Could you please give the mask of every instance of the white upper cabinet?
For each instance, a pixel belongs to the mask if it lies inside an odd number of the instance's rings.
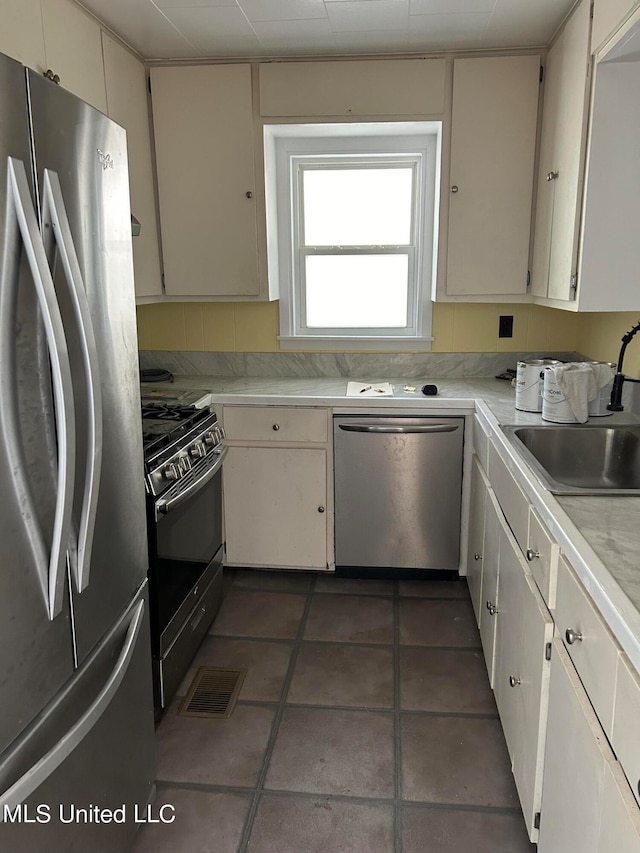
[[[107,107],[100,27],[98,23],[70,0],[42,0],[42,22],[44,33],[46,67],[51,70],[60,77],[60,85],[106,114]]]
[[[640,242],[638,238],[638,224],[640,220],[640,159],[638,155],[640,134],[640,11],[634,24],[620,40],[619,46],[612,49],[595,66],[594,87],[578,271],[578,297],[580,309],[591,311],[635,311],[639,308],[638,289],[640,262]]]
[[[544,98],[531,283],[531,294],[544,299],[573,300],[575,296],[579,220],[582,194],[588,94],[590,81],[589,66],[590,0],[582,0],[548,54],[544,74]]]
[[[40,0],[2,0],[0,35],[0,52],[12,57],[27,66],[41,73],[45,71],[45,57],[44,36],[42,24],[42,13]]]
[[[526,296],[528,267],[539,86],[540,56],[526,56],[455,59],[454,68],[446,295],[469,298],[484,297]]]
[[[133,249],[136,297],[153,297],[162,295],[161,269],[148,110],[146,73],[144,66],[125,48],[103,33],[102,38],[108,110],[108,115],[125,128],[127,132],[131,210],[142,226],[140,235],[133,240]]]
[[[151,70],[151,92],[155,137],[160,215],[164,264],[165,289],[167,296],[232,299],[264,297],[259,276],[256,197],[262,198],[262,190],[258,191],[254,158],[254,135],[251,72],[250,64],[186,67],[160,67]]]
[[[604,45],[631,13],[639,4],[639,0],[594,0],[592,32],[591,42],[592,52],[595,52]]]
[[[107,112],[100,25],[72,0],[2,0],[0,15],[0,51],[12,57],[41,74],[50,69],[59,76],[61,86],[103,112]]]
[[[260,65],[260,115],[267,117],[377,116],[440,115],[444,110],[446,61],[439,59],[412,59],[406,60],[287,62],[268,63]]]

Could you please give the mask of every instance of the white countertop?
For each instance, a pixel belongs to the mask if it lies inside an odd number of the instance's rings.
[[[460,410],[477,413],[487,432],[493,437],[503,459],[518,476],[520,484],[577,573],[626,653],[640,672],[640,496],[603,496],[568,497],[552,495],[507,440],[500,426],[506,424],[538,425],[544,423],[539,415],[515,411],[515,391],[508,382],[492,379],[442,379],[427,377],[423,380],[381,380],[376,377],[352,377],[372,384],[379,381],[392,382],[394,397],[364,398],[346,397],[347,379],[327,377],[309,378],[233,378],[199,375],[195,376],[176,376],[174,388],[205,388],[213,393],[213,404],[296,405],[329,406],[343,411],[356,408],[397,409],[418,409],[425,412]],[[438,396],[424,397],[420,389],[426,382],[438,385]],[[637,417],[624,413],[604,419],[608,422],[638,421]],[[405,386],[415,386],[416,392],[404,391]]]

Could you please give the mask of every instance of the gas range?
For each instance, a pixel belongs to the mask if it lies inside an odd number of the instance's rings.
[[[207,467],[207,462],[222,453],[223,429],[218,423],[216,414],[207,408],[193,408],[193,406],[171,405],[154,401],[145,403],[142,408],[143,444],[146,488],[153,497],[159,496],[193,478],[201,468]]]
[[[223,444],[224,435],[215,413],[206,406],[197,409],[191,400],[187,402],[164,399],[143,400],[142,415],[148,538],[150,612],[156,716],[160,715],[172,700],[196,651],[216,614],[222,600],[222,566],[223,544],[222,513],[222,468],[227,449]]]

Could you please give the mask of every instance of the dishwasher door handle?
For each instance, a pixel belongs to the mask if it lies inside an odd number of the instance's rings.
[[[338,425],[341,430],[352,432],[371,433],[394,434],[418,434],[449,433],[459,429],[459,425],[432,424],[426,425],[389,425],[358,423],[340,423]]]

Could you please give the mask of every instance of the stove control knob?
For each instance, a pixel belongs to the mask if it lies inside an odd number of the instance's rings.
[[[204,441],[207,445],[211,446],[215,446],[218,442],[218,438],[214,430],[210,430],[212,431],[207,432],[204,437]]]
[[[186,453],[182,453],[179,457],[178,464],[182,473],[185,473],[190,470],[192,466],[192,462],[190,456]]]
[[[194,459],[198,459],[203,458],[206,454],[206,448],[204,442],[199,440],[194,443],[189,449],[189,453]]]
[[[178,479],[181,475],[181,471],[179,465],[175,463],[168,463],[163,470],[163,475],[166,480],[173,481]]]

